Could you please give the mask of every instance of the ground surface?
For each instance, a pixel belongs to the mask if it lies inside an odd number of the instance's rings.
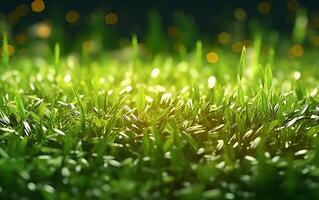
[[[206,62],[200,50],[186,57],[174,58],[167,56],[157,56],[153,59],[141,59],[133,45],[132,57],[121,62],[113,53],[96,58],[71,56],[59,58],[57,48],[55,58],[22,57],[11,60],[9,64],[4,60],[1,67],[0,98],[0,199],[7,199],[276,199],[319,199],[319,153],[318,129],[319,111],[317,94],[318,78],[312,61],[307,69],[299,59],[290,58],[290,62],[267,60],[261,66],[255,65],[258,59],[249,54],[252,49],[243,54],[241,60],[237,56],[219,55],[218,63],[213,65]]]

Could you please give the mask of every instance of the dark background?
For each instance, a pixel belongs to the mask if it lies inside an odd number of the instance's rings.
[[[287,8],[288,0],[267,0],[271,5],[271,13],[264,15],[258,12],[257,7],[261,1],[257,0],[196,0],[164,0],[160,1],[140,0],[105,0],[101,1],[95,0],[45,0],[46,9],[40,13],[35,13],[30,10],[29,14],[21,19],[14,25],[10,29],[11,34],[14,35],[27,31],[29,27],[38,22],[44,21],[50,22],[54,28],[54,33],[50,40],[68,41],[70,48],[74,45],[76,40],[84,39],[92,36],[92,32],[102,35],[108,47],[115,48],[119,46],[119,41],[123,38],[128,38],[137,33],[139,40],[143,41],[147,36],[149,26],[152,22],[150,19],[150,13],[157,13],[162,23],[163,34],[167,36],[167,28],[177,23],[181,15],[187,21],[193,21],[193,25],[190,26],[190,32],[194,32],[194,38],[208,38],[217,34],[222,31],[232,32],[236,23],[233,13],[234,9],[241,8],[245,10],[247,14],[247,19],[242,23],[244,35],[248,26],[249,20],[256,19],[260,22],[261,26],[276,31],[283,34],[291,32],[294,22],[295,13],[289,12]],[[0,13],[2,21],[6,21],[8,14],[14,11],[17,5],[22,4],[31,5],[32,0],[21,1],[7,0],[1,0],[0,9]],[[299,8],[305,8],[310,18],[319,15],[319,1],[313,0],[298,0]],[[81,19],[75,24],[68,24],[65,19],[65,13],[70,10],[76,10],[80,13]],[[113,12],[119,15],[119,20],[117,24],[112,26],[103,23],[104,15],[109,12]],[[187,32],[187,28],[182,31]]]

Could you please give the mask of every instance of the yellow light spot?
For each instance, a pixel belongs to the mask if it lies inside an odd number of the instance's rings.
[[[304,49],[301,45],[297,44],[293,46],[290,48],[290,54],[295,57],[302,57],[304,54]]]
[[[240,21],[244,20],[247,16],[246,11],[244,9],[240,8],[236,8],[233,13],[233,14],[236,19],[236,20]]]
[[[39,13],[43,11],[45,8],[45,4],[43,0],[34,0],[31,4],[31,8],[33,12]]]
[[[219,33],[217,37],[218,41],[222,44],[227,44],[231,41],[231,37],[229,33],[225,32],[220,32],[222,33]]]
[[[13,25],[18,23],[20,19],[20,17],[18,13],[16,12],[11,12],[8,16],[8,20],[9,24]]]
[[[291,12],[296,12],[298,10],[299,6],[298,2],[295,0],[292,0],[288,1],[287,5],[287,9]]]
[[[16,11],[19,15],[20,16],[25,16],[29,13],[29,9],[28,5],[24,4],[21,4],[16,7]]]
[[[82,47],[83,51],[87,52],[91,52],[93,48],[93,44],[92,41],[85,41],[82,45]]]
[[[105,22],[110,25],[114,25],[118,23],[118,15],[112,12],[108,13],[105,17]]]
[[[72,10],[68,12],[67,12],[65,16],[66,21],[69,23],[76,23],[79,19],[80,17],[79,12],[75,11],[76,10]]]
[[[52,30],[52,29],[51,25],[50,25],[46,23],[41,23],[40,25],[39,23],[35,29],[35,32],[37,36],[43,39],[45,39],[49,37],[50,37]]]
[[[16,36],[16,40],[18,44],[22,44],[26,42],[27,40],[28,39],[26,34],[21,33]]]
[[[244,45],[242,42],[238,41],[239,42],[235,42],[232,46],[232,50],[237,53],[241,53],[242,49]]]
[[[209,52],[206,56],[208,62],[214,64],[218,62],[218,54],[215,52]]]
[[[268,14],[271,10],[271,6],[269,2],[264,1],[260,3],[259,3],[257,8],[260,13],[263,14]]]
[[[178,34],[178,29],[174,26],[169,26],[167,30],[169,35],[172,37],[176,37]]]

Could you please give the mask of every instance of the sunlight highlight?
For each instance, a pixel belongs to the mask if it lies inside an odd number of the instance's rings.
[[[215,87],[216,83],[216,77],[214,76],[210,76],[208,79],[208,88],[212,89],[213,88]]]

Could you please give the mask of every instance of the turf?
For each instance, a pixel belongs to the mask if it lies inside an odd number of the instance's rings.
[[[302,59],[276,59],[267,55],[259,57],[252,53],[260,50],[257,45],[242,50],[241,56],[220,50],[218,64],[211,65],[205,60],[201,43],[197,43],[197,49],[188,55],[171,56],[159,54],[153,58],[143,57],[135,37],[130,54],[124,61],[111,52],[96,56],[83,54],[79,56],[60,56],[60,46],[56,45],[50,57],[22,56],[10,59],[6,52],[2,52],[0,91],[0,199],[314,199],[319,198],[319,179],[318,130],[319,111],[317,93],[318,78],[310,62],[317,52],[311,53]],[[301,67],[310,64],[308,68]]]

